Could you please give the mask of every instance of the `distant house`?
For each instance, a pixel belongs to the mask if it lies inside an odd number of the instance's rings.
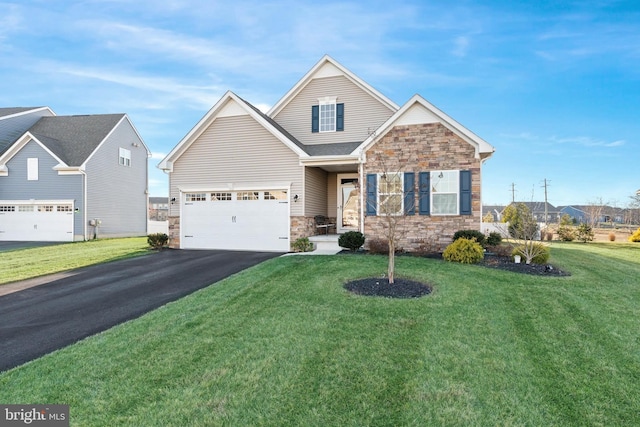
[[[149,197],[149,220],[156,221],[164,221],[168,220],[169,202],[168,197]]]
[[[510,204],[510,205],[523,203],[522,204],[526,205],[536,221],[540,223],[558,223],[560,218],[561,214],[560,210],[551,204],[547,202],[514,202]]]
[[[266,114],[231,91],[226,93],[157,166],[169,174],[170,199],[169,228],[172,248],[188,248],[287,251],[296,239],[320,234],[315,217],[324,217],[337,226],[335,232],[360,231],[370,239],[384,238],[388,216],[405,216],[409,231],[397,244],[407,251],[418,250],[428,239],[440,251],[449,244],[454,233],[461,229],[481,229],[481,166],[494,153],[494,147],[417,94],[400,107],[329,56],[324,56]]]
[[[0,240],[33,241],[69,241],[86,240],[96,236],[113,237],[145,235],[147,226],[147,165],[150,152],[126,114],[57,116],[49,107],[29,108],[0,108]]]
[[[561,208],[561,214],[568,214],[576,223],[589,223],[593,224],[604,223],[622,223],[629,222],[628,220],[630,216],[629,209],[625,209],[603,205],[577,205],[565,206]]]

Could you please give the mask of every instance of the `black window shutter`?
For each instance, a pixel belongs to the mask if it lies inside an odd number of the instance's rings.
[[[337,104],[336,105],[336,131],[344,131],[344,103],[339,103]]]
[[[376,216],[377,212],[377,205],[376,201],[377,199],[377,174],[367,174],[366,181],[367,194],[366,201],[366,214],[369,216]]]
[[[430,172],[419,172],[419,215],[430,215]]]
[[[460,173],[460,215],[472,215],[471,192],[471,170],[461,170]]]
[[[415,215],[415,174],[412,172],[404,172],[404,211],[405,215]]]
[[[315,105],[316,106],[312,106],[312,132],[314,133],[319,132],[319,106]]]

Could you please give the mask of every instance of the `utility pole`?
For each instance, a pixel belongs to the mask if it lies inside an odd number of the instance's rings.
[[[549,185],[549,183],[545,177],[543,186],[544,190],[544,194],[545,198],[544,197],[545,207],[544,205],[545,213],[545,218],[544,216],[545,222],[545,228],[547,227],[548,223],[547,224],[548,214],[548,204],[547,189]]]
[[[512,199],[512,203],[515,203],[515,183],[512,183],[511,185]],[[639,191],[640,193],[640,190]]]

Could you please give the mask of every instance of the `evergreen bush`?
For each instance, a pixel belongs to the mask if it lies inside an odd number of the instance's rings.
[[[477,243],[484,247],[485,244],[486,236],[481,232],[477,230],[459,230],[454,233],[453,242],[461,238],[470,239],[475,239]]]
[[[577,240],[581,241],[581,242],[585,243],[589,241],[593,241],[595,233],[590,225],[585,223],[581,223],[577,228],[576,236]]]
[[[461,237],[457,239],[446,248],[443,253],[443,257],[446,261],[463,263],[468,264],[474,264],[480,262],[484,257],[484,251],[482,247],[475,239],[471,238],[472,239]]]
[[[573,227],[566,225],[562,225],[558,228],[557,233],[560,240],[569,242],[574,240],[575,238],[575,232]]]
[[[486,244],[489,246],[496,246],[500,245],[502,241],[502,237],[500,233],[496,232],[491,232],[486,239]]]
[[[313,244],[309,241],[308,237],[302,237],[295,240],[292,244],[292,249],[297,252],[308,252],[313,250]]]
[[[364,235],[358,231],[349,231],[339,236],[338,242],[339,246],[350,250],[354,252],[364,245],[365,239]]]
[[[166,246],[168,242],[168,235],[164,233],[152,233],[147,236],[147,241],[149,245],[154,249],[159,250]]]

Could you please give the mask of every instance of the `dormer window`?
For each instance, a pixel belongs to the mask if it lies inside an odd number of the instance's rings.
[[[344,103],[337,103],[337,97],[325,97],[318,99],[318,105],[312,106],[312,132],[318,132],[323,133],[327,132],[344,131]]]

